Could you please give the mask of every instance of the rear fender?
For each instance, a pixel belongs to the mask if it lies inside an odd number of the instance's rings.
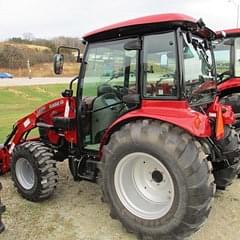
[[[128,122],[137,120],[138,119],[152,119],[170,123],[183,129],[187,132],[194,136],[201,138],[211,137],[211,128],[208,116],[194,110],[190,108],[187,101],[165,101],[147,100],[143,100],[141,108],[132,111],[127,113],[115,121],[105,132],[103,136],[101,141],[101,145],[100,150],[108,142],[110,137],[112,133]]]

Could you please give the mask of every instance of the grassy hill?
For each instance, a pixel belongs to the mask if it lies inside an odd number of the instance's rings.
[[[52,51],[49,47],[45,46],[38,45],[32,44],[16,43],[6,41],[4,42],[0,42],[0,47],[6,46],[7,45],[15,47],[21,49],[26,49],[26,48],[30,49],[34,49],[40,51],[47,51],[51,52]]]
[[[29,76],[29,71],[27,62],[30,61],[31,73],[31,77],[52,77],[57,76],[53,72],[53,66],[52,62],[53,60],[53,56],[55,53],[54,47],[50,48],[51,47],[34,44],[24,43],[17,43],[9,41],[4,42],[0,42],[0,72],[7,72],[12,74],[16,77],[24,77]],[[70,53],[65,53],[65,60],[63,76],[72,76],[76,75],[79,71],[79,64],[75,62],[74,56]]]

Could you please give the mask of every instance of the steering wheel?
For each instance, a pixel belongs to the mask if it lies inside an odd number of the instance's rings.
[[[224,75],[229,75],[230,77],[231,73],[229,70],[226,71],[220,74],[217,74],[218,81],[219,79],[220,81],[223,80]]]
[[[159,81],[161,81],[167,78],[175,78],[176,74],[175,76],[175,73],[167,73],[161,76],[160,77]]]
[[[114,85],[112,86],[117,96],[121,99],[122,99],[123,95],[124,95],[128,93],[128,89],[126,87],[118,85]]]

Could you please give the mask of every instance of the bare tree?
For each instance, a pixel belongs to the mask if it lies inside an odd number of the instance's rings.
[[[23,35],[23,39],[30,41],[32,41],[36,38],[34,36],[31,32],[27,32],[22,34]]]

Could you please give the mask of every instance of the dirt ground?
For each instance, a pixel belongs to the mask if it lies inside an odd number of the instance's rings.
[[[58,186],[56,191],[52,198],[42,203],[32,203],[25,200],[19,196],[13,186],[9,175],[0,177],[0,181],[2,182],[4,189],[1,193],[2,199],[7,208],[6,212],[3,216],[3,220],[6,226],[6,231],[0,235],[0,240],[47,240],[136,240],[135,236],[127,233],[119,222],[110,218],[108,206],[101,202],[101,192],[98,185],[86,182],[74,182],[65,163],[59,165],[59,171],[60,177]],[[192,236],[192,240],[240,240],[240,180],[235,180],[234,184],[224,192],[218,192],[210,216],[208,220],[201,230]]]

